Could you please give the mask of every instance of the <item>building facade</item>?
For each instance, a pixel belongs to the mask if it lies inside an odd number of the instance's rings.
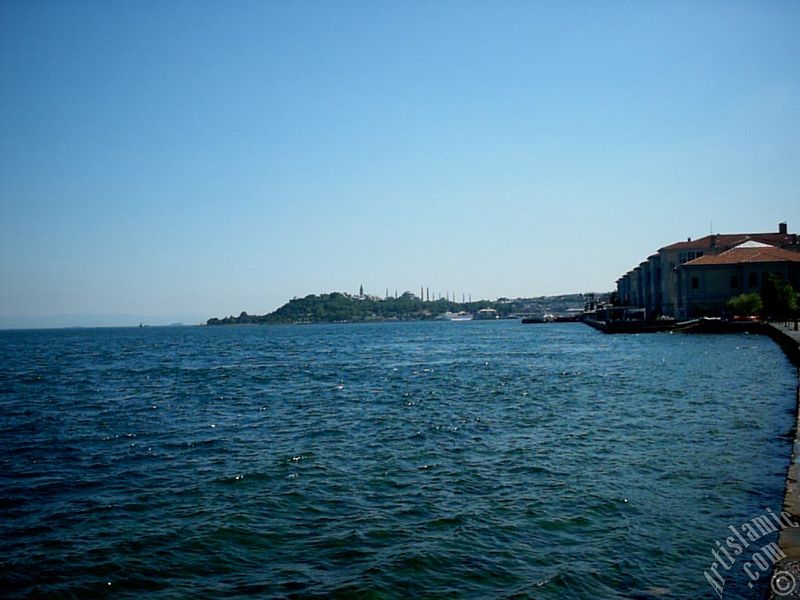
[[[645,308],[648,318],[656,318],[662,315],[675,318],[686,318],[687,314],[686,302],[688,298],[682,285],[686,276],[681,274],[680,268],[686,264],[708,256],[716,256],[747,243],[757,243],[800,254],[800,241],[797,234],[790,234],[786,223],[779,223],[778,232],[730,234],[713,234],[694,240],[690,238],[682,242],[677,242],[661,248],[636,267],[617,280],[618,303],[626,307]]]
[[[761,293],[768,277],[773,276],[788,282],[796,289],[800,289],[800,253],[756,242],[749,241],[717,255],[707,255],[685,263],[677,269],[679,318],[692,318],[709,315],[718,316],[724,312],[729,299],[744,293]]]

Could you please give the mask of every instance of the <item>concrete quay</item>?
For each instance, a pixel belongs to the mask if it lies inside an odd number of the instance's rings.
[[[774,600],[800,600],[800,527],[788,527],[781,530],[778,545],[786,557],[776,563],[772,573],[769,599]],[[796,389],[795,420],[792,455],[787,472],[782,512],[788,513],[794,522],[800,525],[800,419],[800,369],[798,369],[798,385]],[[778,343],[796,367],[800,367],[800,332],[796,323],[772,323],[765,326],[763,332]]]

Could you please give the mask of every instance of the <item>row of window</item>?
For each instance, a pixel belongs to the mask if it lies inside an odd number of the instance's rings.
[[[754,288],[758,287],[759,283],[758,278],[758,274],[754,272],[750,272],[748,280],[748,285],[750,288]],[[730,278],[731,289],[738,289],[739,285],[738,276],[734,275]],[[762,285],[768,276],[768,272],[762,272]]]
[[[758,279],[758,274],[754,272],[750,272],[748,279],[748,286],[751,288],[757,288],[759,284]],[[738,275],[732,275],[730,278],[730,285],[731,289],[738,289],[739,287]],[[699,277],[691,277],[691,288],[695,290],[699,289]],[[768,273],[764,272],[762,275],[762,281],[766,280]]]
[[[679,253],[679,258],[680,264],[693,260],[700,257],[704,255],[704,252],[700,251],[695,252],[693,251],[691,252],[683,252]]]

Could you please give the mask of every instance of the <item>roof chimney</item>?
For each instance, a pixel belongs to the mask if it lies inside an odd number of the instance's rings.
[[[710,245],[712,248],[716,248],[717,246],[717,236],[713,234],[710,237]]]
[[[784,235],[788,233],[787,223],[786,222],[783,222],[779,223],[779,234],[784,234]]]

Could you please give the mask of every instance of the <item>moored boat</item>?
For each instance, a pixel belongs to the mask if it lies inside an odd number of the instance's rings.
[[[543,314],[545,315],[537,316],[524,317],[521,322],[525,324],[542,323],[550,323],[555,321],[555,316],[549,313]]]
[[[457,313],[450,312],[448,311],[437,317],[438,320],[453,321],[470,321],[474,318],[472,314],[465,311],[461,311]]]

